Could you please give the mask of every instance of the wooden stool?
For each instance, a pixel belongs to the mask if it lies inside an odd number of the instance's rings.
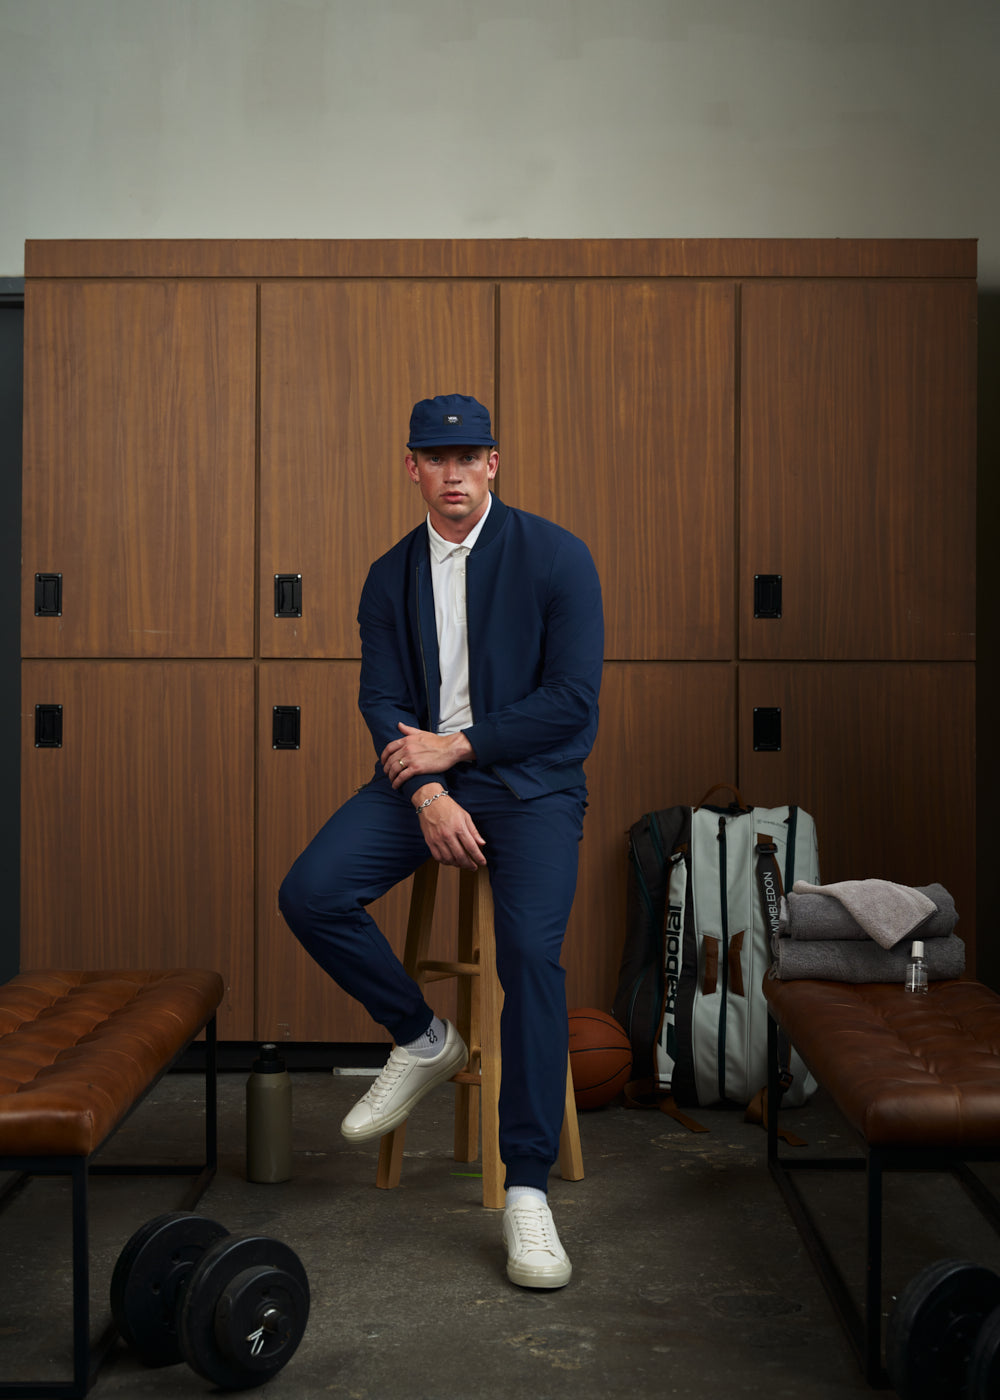
[[[427,960],[439,868],[437,861],[428,860],[414,875],[403,964],[419,985],[451,976],[458,977],[457,1027],[470,1051],[469,1067],[452,1077],[456,1085],[454,1160],[468,1163],[478,1159],[479,1117],[482,1123],[483,1205],[497,1210],[504,1206],[504,1173],[499,1151],[500,1023],[503,994],[496,971],[492,897],[487,868],[460,872],[457,961]],[[568,1061],[565,1112],[560,1139],[560,1173],[565,1180],[582,1180],[584,1173],[571,1069]],[[381,1138],[376,1186],[389,1189],[399,1185],[405,1138],[405,1123]]]

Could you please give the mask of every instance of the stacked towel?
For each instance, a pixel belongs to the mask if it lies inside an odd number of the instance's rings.
[[[782,935],[797,940],[862,940],[872,936],[852,915],[843,901],[824,893],[810,893],[811,890],[833,890],[837,886],[808,886],[806,882],[798,881],[782,906]],[[910,931],[910,936],[918,936],[925,941],[933,938],[946,937],[954,932],[958,919],[953,898],[942,885],[936,883],[921,887],[914,887],[914,892],[926,897],[933,907],[926,920]],[[866,881],[854,884],[874,884],[880,882]],[[876,940],[887,946],[881,938]]]
[[[811,978],[849,982],[903,982],[914,938],[924,940],[924,962],[932,980],[959,978],[965,971],[965,944],[954,932],[958,917],[952,896],[939,884],[917,887],[900,886],[888,881],[866,880],[819,886],[797,881],[787,899],[782,899],[778,934],[772,939],[773,975],[782,979]]]
[[[772,940],[773,955],[772,975],[782,980],[815,979],[857,983],[874,983],[903,982],[911,950],[910,941],[898,944],[891,950],[883,949],[869,938],[859,941],[844,939],[821,941],[798,940],[776,936]],[[924,959],[929,979],[936,980],[960,978],[965,971],[965,944],[956,933],[946,937],[929,940],[925,943]]]

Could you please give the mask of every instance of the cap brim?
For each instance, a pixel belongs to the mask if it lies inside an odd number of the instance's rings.
[[[474,435],[464,435],[448,439],[435,438],[411,440],[406,445],[409,450],[451,446],[481,446],[496,447],[497,443],[492,437],[488,438]]]

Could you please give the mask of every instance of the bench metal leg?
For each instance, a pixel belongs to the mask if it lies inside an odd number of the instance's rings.
[[[845,1334],[871,1387],[886,1388],[889,1382],[881,1360],[882,1192],[883,1161],[879,1154],[869,1152],[865,1158],[807,1158],[781,1159],[778,1148],[777,1113],[768,1112],[768,1165]],[[866,1270],[863,1311],[859,1310],[838,1265],[814,1221],[790,1173],[799,1170],[866,1172],[867,1191]],[[768,1102],[777,1102],[779,1078],[778,1034],[773,1017],[768,1018]]]
[[[72,1171],[72,1241],[73,1263],[73,1356],[74,1394],[84,1396],[89,1388],[91,1369],[90,1336],[90,1281],[89,1258],[88,1185],[87,1159],[81,1158],[74,1161]]]
[[[863,1350],[862,1363],[866,1378],[872,1386],[881,1383],[888,1384],[888,1378],[882,1367],[881,1350],[882,1227],[883,1169],[881,1153],[870,1149],[867,1156],[866,1280],[863,1330],[861,1340]]]
[[[95,1343],[90,1342],[89,1183],[91,1175],[139,1175],[194,1176],[177,1208],[190,1211],[210,1184],[217,1167],[217,1048],[215,1017],[206,1025],[205,1113],[205,1162],[192,1164],[94,1164],[91,1157],[0,1158],[0,1169],[17,1173],[0,1193],[0,1211],[6,1207],[34,1175],[69,1176],[71,1184],[72,1218],[72,1381],[40,1382],[0,1381],[0,1396],[29,1400],[42,1400],[46,1397],[64,1397],[68,1400],[84,1400],[102,1363],[117,1339],[117,1330],[110,1320]]]

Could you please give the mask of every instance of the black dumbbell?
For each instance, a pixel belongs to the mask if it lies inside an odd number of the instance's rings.
[[[165,1366],[184,1360],[204,1378],[225,1389],[246,1389],[266,1382],[286,1364],[302,1339],[308,1317],[310,1298],[306,1273],[296,1254],[284,1243],[259,1234],[231,1235],[222,1225],[194,1214],[172,1213],[150,1221],[133,1235],[118,1257],[111,1283],[111,1309],[120,1334],[147,1366]]]
[[[892,1306],[886,1333],[886,1365],[892,1384],[901,1400],[994,1400],[1000,1392],[1000,1276],[988,1268],[962,1260],[946,1259],[927,1266],[911,1279]]]

